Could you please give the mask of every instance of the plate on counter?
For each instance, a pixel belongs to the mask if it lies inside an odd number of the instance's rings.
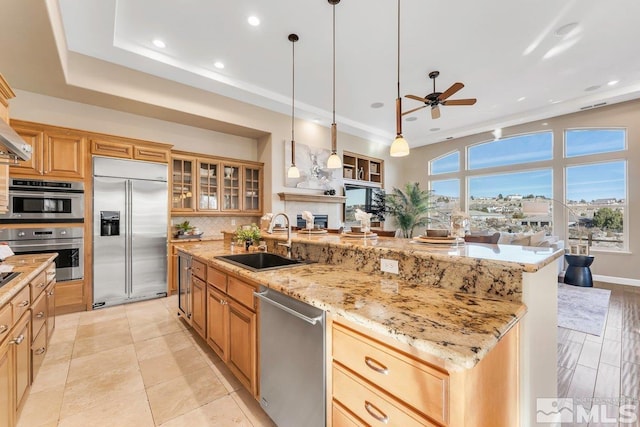
[[[306,229],[298,229],[297,231],[298,233],[307,234],[325,234],[329,232],[325,229],[308,229],[304,228]]]
[[[379,236],[375,233],[369,232],[366,233],[362,232],[346,232],[342,234],[342,237],[349,238],[356,238],[360,239],[367,238],[376,238]]]
[[[444,237],[433,237],[419,236],[411,240],[412,243],[417,243],[436,246],[453,246],[457,244],[464,244],[464,239],[460,238],[450,237],[442,238]]]
[[[284,227],[274,227],[272,231],[273,232],[278,233],[283,232],[287,232],[288,230],[288,228]]]

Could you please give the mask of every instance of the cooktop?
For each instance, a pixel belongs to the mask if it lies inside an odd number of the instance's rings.
[[[17,277],[20,273],[18,272],[3,272],[1,273],[0,274],[0,287],[1,287],[10,282],[13,278]]]

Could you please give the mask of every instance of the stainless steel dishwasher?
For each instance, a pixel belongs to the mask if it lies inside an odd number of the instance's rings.
[[[261,285],[260,292],[255,294],[261,301],[259,312],[260,353],[260,403],[263,409],[279,427],[324,427],[326,414],[325,351],[325,315],[324,311],[265,287]]]

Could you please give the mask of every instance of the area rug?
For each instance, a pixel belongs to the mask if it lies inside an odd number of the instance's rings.
[[[608,310],[610,294],[611,290],[588,287],[581,287],[559,283],[558,286],[558,326],[598,336],[602,334]]]

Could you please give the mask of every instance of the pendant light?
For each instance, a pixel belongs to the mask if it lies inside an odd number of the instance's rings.
[[[341,1],[339,0],[327,0],[333,7],[333,121],[331,127],[331,154],[327,161],[327,168],[332,169],[337,169],[342,167],[342,162],[340,158],[337,154],[337,127],[335,117],[335,5]]]
[[[295,139],[294,134],[295,112],[295,44],[299,39],[298,35],[293,33],[288,35],[288,39],[292,45],[292,103],[291,126],[291,165],[288,170],[287,175],[288,178],[300,178],[300,172],[295,163]]]
[[[398,27],[397,46],[397,88],[396,111],[396,121],[397,135],[390,148],[390,156],[395,157],[403,157],[409,155],[409,146],[402,134],[402,111],[400,91],[400,0],[397,1],[398,6],[397,21],[398,19],[397,29]]]

